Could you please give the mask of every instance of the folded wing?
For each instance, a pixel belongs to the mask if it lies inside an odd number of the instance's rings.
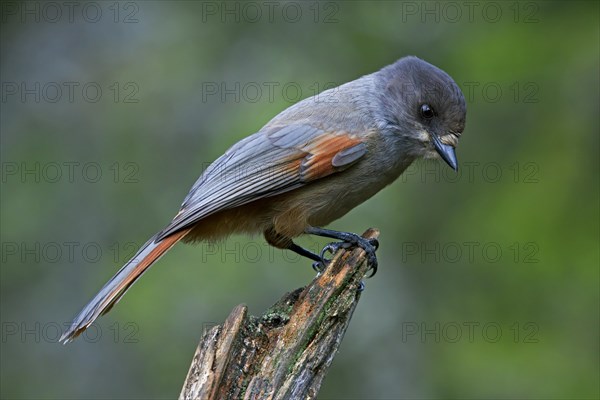
[[[346,169],[363,157],[367,151],[366,145],[357,135],[346,132],[329,131],[303,124],[271,128],[259,132],[244,139],[229,149],[226,153],[211,164],[194,185],[184,200],[180,211],[169,225],[157,235],[158,240],[189,226],[213,213],[252,202],[262,198],[274,196],[301,187],[310,182]]]

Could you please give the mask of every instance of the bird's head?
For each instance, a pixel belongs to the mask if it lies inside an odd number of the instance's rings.
[[[466,105],[464,97],[459,87],[450,76],[438,68],[416,57],[405,57],[378,72],[382,91],[381,103],[388,134],[395,135],[408,147],[407,151],[416,157],[440,157],[454,169],[458,168],[455,149],[466,122]]]

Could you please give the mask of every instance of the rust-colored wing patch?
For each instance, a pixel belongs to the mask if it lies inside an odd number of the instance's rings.
[[[345,134],[325,134],[316,138],[303,148],[308,154],[304,159],[301,165],[300,172],[300,177],[303,182],[306,182],[325,177],[335,172],[341,171],[360,159],[366,152],[366,146],[362,141]]]

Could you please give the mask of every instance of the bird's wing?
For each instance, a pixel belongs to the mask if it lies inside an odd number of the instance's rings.
[[[340,171],[352,165],[367,153],[366,144],[356,134],[320,129],[306,124],[299,124],[273,128],[257,132],[234,145],[223,155],[210,165],[193,186],[183,203],[180,211],[169,225],[158,235],[157,241],[196,222],[205,217],[219,211],[239,206],[259,199],[276,195],[298,188],[310,182]]]

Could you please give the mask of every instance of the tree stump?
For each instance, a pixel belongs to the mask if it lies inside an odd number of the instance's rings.
[[[307,286],[286,294],[260,317],[248,316],[247,307],[243,304],[235,307],[223,325],[214,327],[204,334],[197,348],[179,398],[196,400],[255,399],[314,399],[339,347],[361,294],[361,282],[368,269],[364,250],[356,246],[346,250],[342,249],[336,253],[328,267]],[[375,229],[369,229],[362,236],[366,238],[378,238],[379,232]]]

